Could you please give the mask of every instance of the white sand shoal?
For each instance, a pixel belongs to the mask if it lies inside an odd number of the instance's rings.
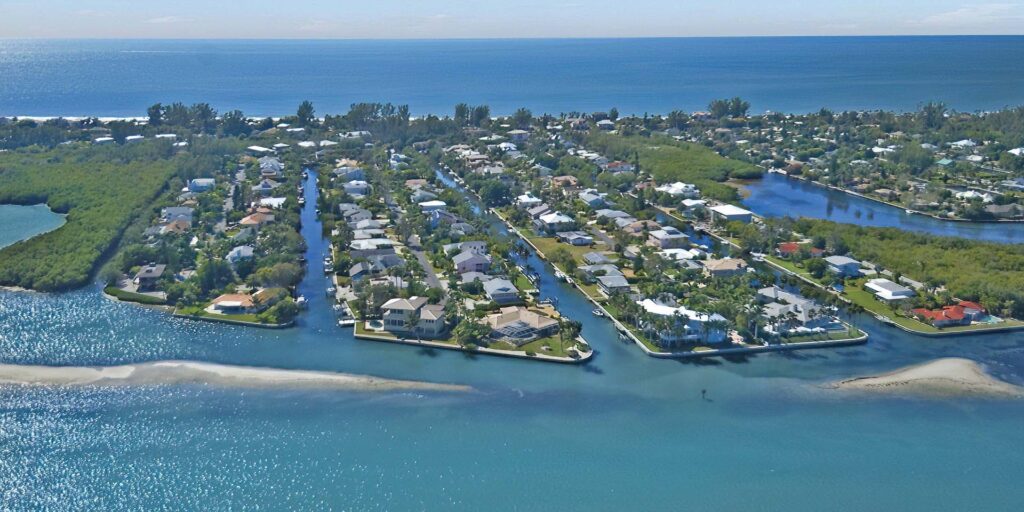
[[[991,376],[976,361],[960,358],[943,358],[880,375],[863,377],[840,381],[827,386],[835,389],[864,391],[897,394],[935,396],[967,396],[1009,398],[1024,398],[1024,388],[1002,381]]]
[[[225,387],[256,388],[312,388],[363,391],[399,391],[404,390],[464,392],[473,390],[467,386],[387,379],[367,376],[328,372],[237,366],[189,361],[159,361],[136,364],[104,367],[70,367],[0,364],[0,384],[14,384],[48,386],[111,386],[189,384],[203,384]]]

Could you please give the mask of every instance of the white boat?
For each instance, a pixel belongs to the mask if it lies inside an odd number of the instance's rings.
[[[356,321],[354,318],[345,318],[338,321],[338,325],[342,327],[353,326],[355,325]]]
[[[296,304],[300,307],[306,307],[307,305],[307,301],[305,297],[304,296],[300,296],[295,299]]]
[[[326,288],[326,293],[328,296],[333,295],[336,293],[336,288],[332,286],[330,286]]]
[[[597,317],[603,317],[605,316],[602,310],[596,308],[592,310],[592,314]]]

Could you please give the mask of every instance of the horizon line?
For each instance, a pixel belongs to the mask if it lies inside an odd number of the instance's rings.
[[[984,34],[970,33],[944,34],[782,34],[719,35],[661,35],[639,36],[520,36],[498,37],[364,37],[356,38],[334,37],[282,37],[260,38],[217,37],[101,37],[0,37],[0,41],[482,41],[559,40],[565,41],[634,40],[701,39],[732,39],[835,38],[979,38],[988,37],[1011,38],[1024,37],[1023,33]]]

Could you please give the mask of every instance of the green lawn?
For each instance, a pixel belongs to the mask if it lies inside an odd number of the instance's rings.
[[[176,309],[176,313],[184,315],[207,318],[217,320],[234,321],[254,323],[267,323],[260,320],[256,314],[234,314],[228,315],[212,314],[204,310],[204,307],[198,306],[190,306]]]
[[[546,257],[550,258],[553,251],[559,248],[564,248],[571,254],[576,261],[577,265],[585,265],[583,257],[586,253],[594,252],[596,249],[586,246],[575,246],[559,242],[556,238],[550,237],[542,237],[530,232],[523,231],[529,239]]]
[[[135,302],[148,305],[162,305],[166,303],[164,300],[148,295],[130,292],[125,291],[113,286],[104,287],[104,293],[123,301]]]

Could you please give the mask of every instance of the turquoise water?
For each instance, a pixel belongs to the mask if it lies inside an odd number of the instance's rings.
[[[0,115],[56,115],[143,116],[147,106],[157,102],[208,102],[222,111],[238,108],[253,116],[293,114],[301,100],[313,100],[320,114],[345,112],[353,102],[376,101],[409,104],[413,114],[449,114],[456,103],[489,104],[494,114],[509,114],[521,106],[548,113],[604,111],[614,106],[624,113],[666,113],[674,109],[701,110],[714,98],[741,96],[751,102],[754,111],[810,112],[821,108],[913,110],[926,101],[944,101],[955,108],[968,111],[1024,104],[1024,70],[1015,64],[1024,56],[1024,36],[1004,37],[836,37],[393,41],[185,41],[141,40],[117,41],[73,40],[43,41],[0,40]]]
[[[66,216],[52,212],[45,204],[33,205],[29,206],[0,204],[0,249],[19,241],[26,240],[38,235],[58,228],[64,224]]]
[[[744,205],[757,214],[767,217],[804,217],[825,219],[843,223],[882,227],[894,227],[909,231],[1005,243],[1024,243],[1024,223],[985,223],[944,221],[922,215],[908,214],[905,210],[775,173],[768,173],[763,179],[751,182],[745,187],[751,194],[742,201]]]
[[[947,401],[839,396],[817,386],[826,381],[889,369],[942,356],[964,356],[979,360],[1002,378],[1024,385],[1024,334],[934,340],[914,337],[866,318],[852,319],[872,336],[867,346],[696,363],[655,360],[619,340],[610,322],[590,316],[588,303],[545,270],[539,284],[542,297],[557,297],[562,313],[585,322],[583,333],[598,353],[590,365],[564,366],[418,349],[357,340],[331,321],[319,255],[325,250],[311,201],[302,214],[311,267],[302,288],[311,305],[297,328],[282,331],[258,330],[172,319],[165,314],[104,300],[96,288],[58,295],[0,292],[0,360],[10,364],[102,365],[162,359],[196,359],[224,363],[325,370],[474,385],[478,392],[466,395],[423,393],[362,394],[349,392],[224,390],[187,385],[124,389],[32,389],[0,386],[0,500],[5,508],[142,509],[337,508],[359,510],[454,509],[477,510],[591,509],[598,510],[1018,510],[1024,491],[1017,482],[1024,473],[1024,407],[1017,403],[964,400]],[[702,388],[712,401],[701,401]]]

